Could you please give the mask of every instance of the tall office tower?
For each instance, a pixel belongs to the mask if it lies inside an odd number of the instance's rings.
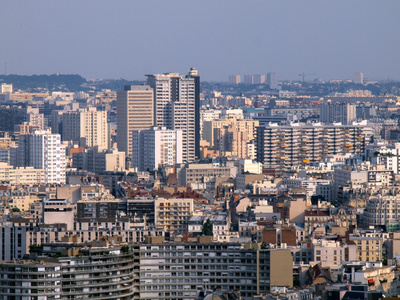
[[[200,103],[200,76],[198,75],[198,71],[194,68],[192,67],[189,72],[188,77],[193,78],[195,82],[195,155],[198,159],[200,156],[200,148],[201,132],[200,111],[201,104]]]
[[[364,74],[360,72],[358,73],[354,73],[353,79],[353,83],[358,84],[363,84],[364,82],[363,75]]]
[[[165,127],[154,127],[148,130],[134,130],[132,136],[133,151],[132,154],[132,167],[138,168],[138,171],[150,171],[158,169],[159,165],[174,165],[182,162],[182,130],[170,130]]]
[[[154,100],[152,87],[145,85],[130,85],[124,87],[124,91],[117,91],[117,139],[118,149],[125,152],[129,158],[132,154],[132,130],[146,130],[154,126]]]
[[[356,105],[347,103],[322,103],[320,106],[320,121],[329,124],[329,123],[340,122],[345,125],[349,124],[356,119]]]
[[[62,112],[61,119],[61,126],[62,128],[61,132],[63,141],[73,141],[78,142],[83,147],[95,147],[97,146],[102,149],[108,149],[109,137],[107,118],[107,111],[99,111],[94,107],[89,107],[84,109],[80,109],[76,111],[72,111]]]
[[[266,75],[260,74],[254,74],[253,76],[253,80],[254,84],[264,84],[266,79],[265,76]]]
[[[271,89],[277,89],[279,88],[278,81],[278,74],[274,72],[271,72],[267,73],[267,85],[269,85]]]
[[[148,77],[147,82],[154,90],[154,114],[155,126],[160,127],[166,127],[167,129],[182,130],[182,140],[183,162],[190,162],[194,161],[196,152],[197,138],[199,139],[200,127],[198,122],[198,133],[196,133],[196,118],[199,118],[199,111],[196,111],[196,98],[199,98],[199,79],[198,75],[192,75],[198,73],[191,70],[190,74],[185,76],[177,73],[170,73],[146,75]]]
[[[47,131],[37,131],[33,134],[23,135],[19,135],[19,140],[17,152],[17,160],[16,164],[21,167],[32,166],[36,168],[45,170],[45,182],[48,183],[64,184],[66,179],[65,170],[65,148],[61,143],[61,136],[58,134],[52,134]]]
[[[228,82],[231,84],[239,84],[241,82],[240,75],[233,74],[228,77]]]

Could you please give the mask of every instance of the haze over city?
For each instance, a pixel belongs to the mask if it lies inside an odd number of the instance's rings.
[[[66,74],[79,74],[87,78],[125,78],[131,80],[144,80],[144,74],[174,71],[183,72],[193,65],[197,68],[205,81],[226,81],[229,74],[278,72],[281,79],[299,80],[299,74],[303,72],[313,74],[310,78],[337,79],[351,79],[354,72],[362,72],[371,80],[400,80],[400,41],[395,33],[400,26],[398,15],[400,8],[400,1],[232,1],[102,1],[74,1],[3,1],[0,5],[0,26],[3,30],[0,46],[0,74],[53,74],[58,72]]]
[[[327,1],[315,0],[125,1],[88,0],[84,1],[2,1],[0,6],[0,300],[96,299],[111,300],[271,300],[288,299],[321,300],[400,299],[400,78],[399,1]]]

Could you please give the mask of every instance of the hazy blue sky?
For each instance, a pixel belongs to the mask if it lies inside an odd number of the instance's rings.
[[[226,81],[229,74],[241,74],[277,72],[280,79],[299,79],[298,73],[315,73],[312,78],[334,79],[352,78],[354,72],[363,72],[365,77],[372,79],[400,79],[400,0],[344,0],[340,1],[310,0],[243,1],[229,0],[204,0],[200,1],[150,0],[141,1],[127,0],[67,0],[63,1],[53,0],[1,0],[0,5],[0,74],[4,74],[4,65],[7,64],[8,73],[19,74],[52,74],[58,72],[69,74],[79,74],[88,78],[120,78],[144,80],[144,74],[173,71],[184,73],[193,66],[198,69],[203,80]]]

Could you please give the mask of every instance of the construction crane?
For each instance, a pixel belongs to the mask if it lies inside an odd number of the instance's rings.
[[[315,73],[311,73],[307,74],[304,72],[298,75],[302,77],[302,81],[304,84],[305,80],[306,75],[307,76],[316,75]]]

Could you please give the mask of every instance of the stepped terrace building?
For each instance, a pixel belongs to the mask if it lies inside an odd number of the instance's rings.
[[[256,128],[256,156],[258,161],[263,163],[264,168],[271,168],[282,169],[289,168],[293,166],[304,165],[321,162],[324,156],[328,154],[343,154],[347,153],[358,154],[363,154],[368,139],[372,132],[370,128],[364,123],[356,125],[343,125],[339,124],[329,125],[325,125],[318,123],[310,125],[300,124],[296,123],[288,126],[280,126],[273,124]]]

